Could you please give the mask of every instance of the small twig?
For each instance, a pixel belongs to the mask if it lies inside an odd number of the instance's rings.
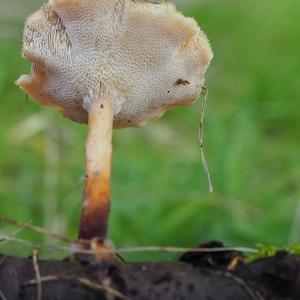
[[[191,248],[169,247],[157,247],[151,246],[149,247],[135,247],[121,248],[113,250],[105,249],[100,249],[98,253],[109,254],[134,253],[141,253],[145,252],[156,253],[184,253],[188,252],[199,253],[208,253],[225,252],[234,251],[252,253],[257,253],[258,250],[250,248],[239,247],[209,248]],[[72,253],[83,254],[94,254],[93,250],[76,249],[72,249]],[[69,250],[66,247],[65,250]]]
[[[106,249],[100,250],[104,253],[132,253],[151,252],[164,253],[162,252],[169,253],[184,253],[188,252],[201,253],[207,253],[222,252],[235,251],[247,253],[257,253],[258,251],[257,249],[244,247],[237,247],[203,248],[195,248],[173,247],[165,247],[150,246],[146,247],[134,247],[120,248],[113,250]],[[0,233],[0,238],[4,237],[3,238],[7,240],[23,244],[25,244],[34,248],[52,248],[73,253],[84,254],[92,254],[95,252],[91,250],[84,250],[71,246],[70,247],[62,245],[56,244],[52,245],[48,244],[40,245],[34,244],[25,240],[17,239],[18,238],[2,235]]]
[[[15,236],[7,235],[0,233],[0,240],[3,241],[11,241],[16,242],[20,244],[22,244],[33,247],[34,245],[34,244],[28,241],[17,238]]]
[[[209,190],[210,193],[213,193],[213,187],[211,178],[208,165],[206,160],[204,148],[204,123],[205,119],[206,105],[208,97],[208,90],[207,88],[203,86],[202,91],[203,89],[203,98],[201,110],[201,114],[199,128],[199,138],[200,148],[201,158],[204,169],[206,175],[208,180]]]
[[[236,247],[204,248],[192,248],[170,247],[153,247],[149,246],[151,247],[134,247],[122,248],[115,250],[115,252],[120,253],[128,253],[149,252],[160,252],[177,253],[181,253],[190,252],[199,253],[203,252],[207,253],[216,252],[221,252],[236,251],[240,252],[257,253],[256,249],[240,247]]]
[[[127,297],[120,292],[114,289],[97,283],[90,280],[86,278],[80,277],[71,276],[63,275],[53,275],[49,276],[41,277],[41,282],[46,283],[46,282],[63,281],[76,282],[87,288],[95,291],[99,291],[103,292],[103,291],[113,296],[118,297],[122,299],[127,299]],[[38,284],[37,280],[33,279],[24,284],[24,286],[28,286]]]
[[[3,300],[7,300],[7,299],[4,294],[2,290],[0,290],[0,299]]]
[[[12,232],[11,236],[15,236],[14,237],[19,234],[19,233],[25,229],[24,226],[30,225],[31,223],[31,221],[28,222],[23,226]],[[1,237],[0,242],[7,242],[7,239],[3,238],[2,239]]]
[[[0,241],[1,239],[4,241],[13,242],[28,246],[28,247],[40,249],[55,249],[57,250],[70,252],[74,253],[74,251],[72,247],[70,246],[66,246],[58,244],[39,244],[33,243],[29,241],[21,239],[19,239],[13,236],[1,234],[0,232]]]
[[[227,268],[229,271],[233,271],[236,267],[240,261],[241,259],[241,257],[240,256],[237,256],[233,257],[233,258],[228,265]]]
[[[20,225],[20,226],[17,230],[13,231],[13,235],[15,236],[17,235],[25,229],[26,229],[26,227],[31,225],[32,221],[31,219],[30,221],[27,221],[29,222],[22,224],[24,225]]]
[[[42,282],[41,277],[40,270],[38,262],[38,252],[37,250],[33,250],[32,254],[32,258],[33,266],[36,278],[37,286],[37,300],[42,300]]]
[[[260,294],[258,295],[254,292],[250,286],[241,278],[236,276],[233,274],[229,272],[225,272],[207,269],[202,269],[209,273],[215,275],[219,276],[223,276],[232,280],[237,283],[244,288],[249,295],[253,300],[265,300]]]
[[[72,241],[72,240],[60,234],[55,233],[48,231],[48,230],[34,225],[26,224],[20,222],[11,218],[6,217],[4,216],[0,216],[0,222],[3,222],[21,227],[31,230],[40,234],[43,234],[49,236],[53,238],[64,242],[71,243]]]

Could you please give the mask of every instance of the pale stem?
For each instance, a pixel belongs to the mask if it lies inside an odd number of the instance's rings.
[[[112,100],[108,98],[96,99],[91,105],[89,110],[88,129],[88,135],[86,141],[86,175],[84,197],[84,201],[81,216],[79,234],[79,239],[89,240],[95,238],[107,239],[108,231],[108,220],[110,209],[111,196],[110,192],[111,160],[112,156],[112,135],[114,114],[112,104]]]

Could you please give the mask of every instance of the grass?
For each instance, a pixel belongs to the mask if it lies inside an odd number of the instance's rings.
[[[293,1],[215,0],[201,2],[199,6],[182,8],[186,15],[194,16],[199,22],[211,41],[215,55],[207,77],[209,96],[206,123],[206,151],[215,191],[211,196],[208,192],[207,181],[201,165],[199,144],[197,139],[200,108],[200,102],[190,107],[183,107],[171,111],[162,119],[139,129],[126,129],[114,132],[113,181],[112,185],[113,205],[111,220],[111,236],[117,246],[154,245],[193,246],[210,239],[219,239],[230,245],[253,246],[257,243],[270,244],[278,247],[300,242],[300,220],[294,215],[300,203],[300,161],[299,150],[300,146],[299,99],[300,92],[299,27],[299,1]],[[40,106],[26,97],[13,83],[19,74],[28,72],[29,66],[20,56],[21,43],[6,39],[0,39],[0,94],[1,98],[0,125],[0,213],[25,222],[31,219],[33,223],[75,238],[81,201],[84,153],[84,140],[86,128],[64,119],[55,112]],[[20,236],[38,242],[45,242],[42,237],[23,231]],[[21,253],[28,251],[5,244],[0,250]],[[0,232],[10,230],[4,224],[0,224]]]

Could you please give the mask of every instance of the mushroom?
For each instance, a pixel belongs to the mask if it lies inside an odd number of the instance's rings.
[[[213,56],[209,41],[193,19],[185,17],[177,11],[174,5],[166,1],[152,1],[148,3],[135,2],[131,0],[51,0],[27,19],[24,34],[23,56],[32,63],[30,75],[22,75],[16,82],[18,86],[41,104],[54,107],[66,117],[76,122],[88,124],[88,134],[86,142],[86,175],[84,197],[78,240],[90,240],[98,237],[104,242],[108,240],[108,219],[110,208],[110,185],[112,146],[112,132],[114,128],[138,127],[151,120],[160,118],[167,109],[179,105],[191,104],[198,98],[204,83],[204,75]]]

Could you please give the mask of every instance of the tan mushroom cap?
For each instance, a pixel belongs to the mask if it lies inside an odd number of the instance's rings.
[[[204,82],[204,74],[213,56],[208,40],[193,19],[184,17],[171,3],[156,4],[146,3],[135,3],[130,0],[52,0],[27,19],[25,28],[23,51],[24,57],[33,63],[30,75],[23,75],[18,79],[17,84],[40,103],[58,108],[65,116],[77,122],[87,122],[89,108],[95,92],[101,87],[103,96],[107,96],[111,99],[114,111],[114,127],[119,128],[143,125],[146,121],[161,117],[168,108],[182,104],[191,104],[199,95]]]

